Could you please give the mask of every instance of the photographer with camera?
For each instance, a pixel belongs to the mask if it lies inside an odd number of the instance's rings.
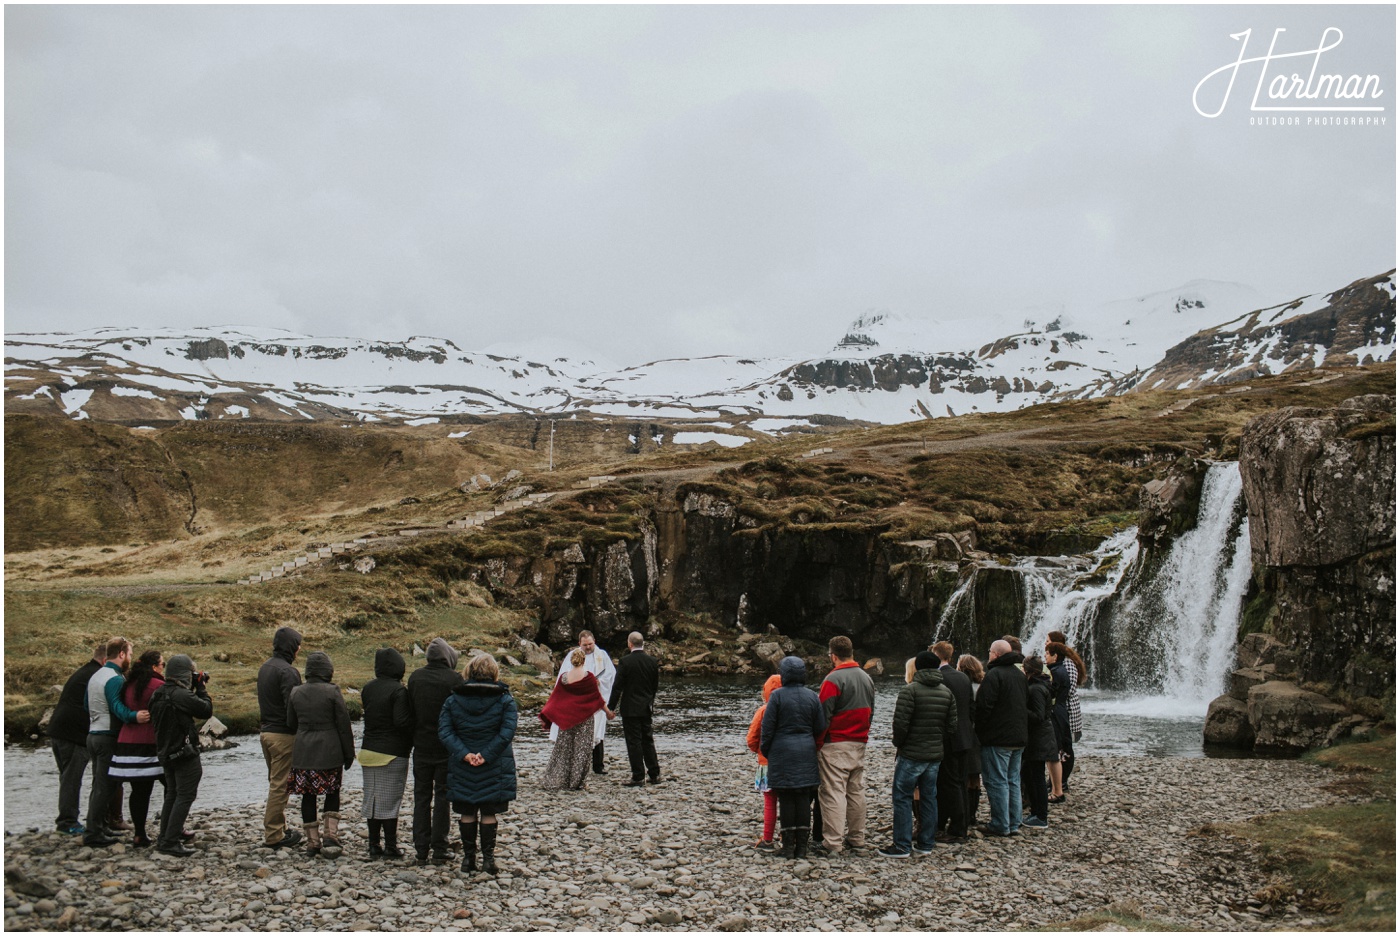
[[[165,684],[151,697],[150,708],[156,728],[156,743],[159,760],[165,772],[165,796],[161,815],[157,851],[172,856],[187,857],[196,853],[183,844],[182,837],[185,822],[197,794],[202,772],[195,719],[206,719],[212,715],[212,704],[207,692],[208,673],[196,673],[193,661],[187,655],[179,654],[168,659],[165,670]]]

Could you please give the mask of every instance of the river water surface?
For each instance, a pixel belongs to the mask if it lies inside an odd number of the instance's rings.
[[[657,699],[654,725],[663,772],[679,770],[684,759],[719,750],[744,750],[746,730],[761,699],[762,678],[720,677],[664,680]],[[1085,733],[1075,752],[1080,759],[1096,756],[1201,757],[1205,704],[1091,689],[1080,691]],[[57,771],[49,747],[14,744],[4,749],[4,829],[13,832],[52,826],[56,809]],[[220,804],[241,805],[265,800],[266,771],[256,735],[235,738],[237,747],[203,754],[204,774],[194,811]],[[532,713],[522,717],[515,744],[516,760],[523,766],[543,765],[549,755],[549,739]],[[878,678],[872,744],[879,748],[889,746],[891,718],[902,678]],[[610,725],[606,746],[610,773],[626,777],[626,755],[619,724]],[[353,767],[345,775],[346,790],[361,789],[360,769]],[[152,800],[152,815],[158,815],[162,793],[158,784]],[[354,725],[357,746],[363,725]]]

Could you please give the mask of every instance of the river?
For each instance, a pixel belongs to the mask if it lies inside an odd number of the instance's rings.
[[[1184,703],[1179,700],[1089,689],[1080,693],[1085,735],[1075,751],[1080,760],[1094,756],[1201,757],[1205,703]],[[664,681],[656,703],[655,730],[664,773],[667,761],[702,755],[707,751],[743,749],[745,733],[761,697],[762,680],[751,677],[714,677],[703,680],[690,678]],[[55,813],[57,772],[48,746],[12,744],[4,748],[4,828],[8,833],[51,826]],[[263,801],[266,788],[265,769],[256,735],[235,738],[237,747],[203,754],[204,774],[195,811],[217,804],[244,804]],[[549,741],[532,714],[522,718],[515,745],[516,758],[523,766],[541,764],[548,759]],[[891,715],[903,679],[885,676],[877,680],[876,714],[872,728],[872,744],[889,745]],[[626,774],[626,755],[619,725],[612,725],[606,743],[610,773]],[[347,790],[360,790],[361,776],[353,766],[344,779]],[[158,785],[152,800],[152,814],[157,816],[162,794]],[[358,721],[354,726],[357,746],[362,726]]]

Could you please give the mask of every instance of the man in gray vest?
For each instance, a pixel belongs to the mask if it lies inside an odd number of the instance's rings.
[[[89,718],[89,728],[86,743],[88,758],[94,771],[83,842],[90,847],[106,847],[118,842],[109,826],[109,809],[113,786],[108,771],[122,723],[147,723],[150,719],[149,711],[135,712],[121,702],[120,696],[132,655],[132,644],[124,638],[116,637],[108,641],[106,649],[106,663],[89,678],[86,701]]]

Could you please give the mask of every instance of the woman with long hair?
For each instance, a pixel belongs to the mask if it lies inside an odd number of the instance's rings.
[[[967,781],[966,820],[968,829],[975,825],[977,810],[981,796],[981,746],[974,731],[971,746],[967,753],[968,774]],[[957,669],[969,677],[974,700],[985,676],[985,669],[980,660],[970,654],[963,654],[958,658]]]
[[[150,801],[154,786],[158,779],[164,787],[164,771],[159,761],[154,723],[123,723],[120,729],[108,773],[118,793],[122,782],[130,784],[129,807],[134,833],[133,847],[140,849],[152,845],[147,830]],[[165,656],[158,650],[148,650],[133,664],[128,678],[122,689],[121,700],[131,711],[149,710],[151,697],[164,683]]]
[[[1062,784],[1067,783],[1074,768],[1075,760],[1073,744],[1078,742],[1082,736],[1082,716],[1078,690],[1086,684],[1089,673],[1088,667],[1077,652],[1069,646],[1064,632],[1052,631],[1047,636],[1047,653],[1050,643],[1060,644],[1063,651],[1061,659],[1068,682],[1068,689],[1065,704],[1065,734],[1061,741],[1062,753]]]
[[[614,714],[607,708],[598,678],[585,669],[586,653],[580,648],[575,648],[568,660],[570,667],[562,673],[548,701],[539,714],[540,723],[547,729],[558,727],[557,736],[540,785],[547,790],[580,790],[584,788],[595,744],[594,736],[595,712],[604,711],[610,719]]]

